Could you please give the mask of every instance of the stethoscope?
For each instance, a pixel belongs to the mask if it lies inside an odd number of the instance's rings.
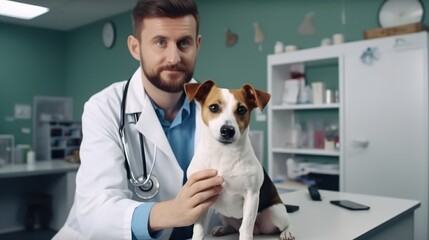
[[[134,191],[139,198],[146,200],[151,199],[156,196],[159,191],[160,186],[159,181],[153,174],[154,165],[155,165],[157,157],[157,147],[158,146],[154,145],[153,162],[148,174],[147,170],[144,143],[144,136],[139,132],[138,137],[139,135],[140,152],[142,161],[143,169],[143,174],[139,176],[135,176],[135,175],[131,169],[131,164],[132,156],[129,155],[132,151],[132,144],[129,144],[126,139],[126,133],[125,129],[128,125],[137,123],[139,118],[139,113],[129,114],[132,115],[132,121],[125,117],[126,100],[129,86],[131,79],[129,79],[126,84],[123,91],[123,95],[121,103],[121,110],[119,132],[124,150],[124,155],[126,160],[125,165],[127,171],[127,175],[132,185],[133,185]],[[128,122],[125,120],[128,119]]]

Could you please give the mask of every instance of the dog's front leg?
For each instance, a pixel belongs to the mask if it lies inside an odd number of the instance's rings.
[[[241,226],[239,230],[240,234],[240,240],[249,240],[253,239],[253,234],[254,226],[256,219],[258,211],[259,199],[259,191],[255,192],[250,190],[248,190],[244,199],[243,210],[243,217]]]
[[[207,220],[207,211],[206,213],[202,214],[196,222],[194,223],[192,240],[203,240],[204,238],[205,232],[204,230],[206,226],[205,225],[205,224]]]

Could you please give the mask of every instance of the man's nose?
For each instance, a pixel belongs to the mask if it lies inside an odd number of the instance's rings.
[[[167,60],[168,64],[173,65],[179,63],[181,60],[180,51],[178,47],[174,45],[172,46],[170,46],[167,53]]]

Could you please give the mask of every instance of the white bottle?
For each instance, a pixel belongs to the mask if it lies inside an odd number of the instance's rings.
[[[277,41],[274,47],[274,53],[282,53],[284,48],[284,46],[282,42],[281,41]]]
[[[296,123],[293,128],[292,131],[291,140],[291,144],[293,148],[297,148],[301,147],[300,144],[301,130],[302,132],[301,125],[298,123]]]
[[[307,147],[311,149],[314,148],[314,137],[315,137],[314,135],[315,131],[314,126],[314,122],[312,121],[308,121],[307,124],[307,135],[308,133],[307,138],[308,142],[307,143]]]
[[[27,153],[27,158],[26,158],[28,166],[29,165],[34,165],[35,163],[35,152],[33,150],[29,150]]]

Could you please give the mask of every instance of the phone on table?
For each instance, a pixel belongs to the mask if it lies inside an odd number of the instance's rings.
[[[370,208],[370,207],[359,203],[348,200],[331,200],[330,203],[331,203],[338,206],[351,210],[369,210]]]

